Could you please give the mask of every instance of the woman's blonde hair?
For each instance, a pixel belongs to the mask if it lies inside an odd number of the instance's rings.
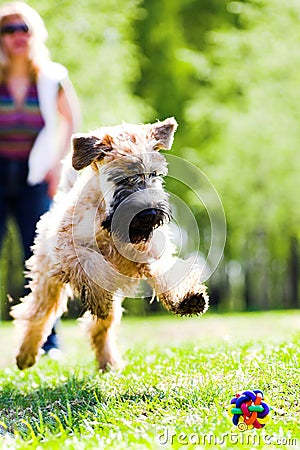
[[[0,28],[4,20],[11,16],[19,16],[29,28],[31,38],[30,39],[30,50],[29,57],[34,75],[36,75],[44,61],[49,61],[50,57],[49,51],[45,43],[48,37],[48,33],[43,21],[39,14],[35,10],[25,3],[16,1],[18,2],[10,2],[5,4],[0,7]],[[0,80],[5,76],[5,71],[8,64],[8,59],[1,44],[1,35],[0,38]]]

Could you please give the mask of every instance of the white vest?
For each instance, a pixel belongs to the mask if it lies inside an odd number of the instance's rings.
[[[58,117],[57,100],[59,84],[68,76],[68,72],[66,68],[58,63],[48,62],[39,73],[37,81],[37,88],[41,115],[42,115],[45,122],[45,125],[39,133],[36,139],[29,156],[29,172],[27,180],[29,185],[34,185],[44,181],[47,172],[57,163],[59,148],[57,140],[57,127]]]

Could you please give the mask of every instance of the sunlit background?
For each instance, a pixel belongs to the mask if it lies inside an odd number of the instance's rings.
[[[299,304],[300,152],[300,2],[296,0],[285,2],[277,0],[228,1],[220,0],[89,0],[80,3],[70,0],[31,0],[30,5],[36,8],[44,19],[49,32],[48,43],[53,59],[66,66],[78,94],[83,114],[82,131],[120,122],[149,122],[174,116],[179,124],[172,153],[193,163],[203,171],[217,191],[224,207],[227,224],[227,239],[223,257],[215,273],[208,281],[212,307],[219,311],[297,308]],[[14,224],[10,223],[9,231],[0,262],[1,319],[8,318],[7,292],[17,299],[22,292],[22,256]],[[201,239],[200,248],[193,248],[186,242],[186,253],[207,252],[211,232],[207,212],[197,197],[183,184],[170,179],[167,184],[192,210],[199,227]],[[143,314],[159,309],[157,305],[135,300],[125,306],[129,312]],[[182,233],[188,237],[189,229]]]

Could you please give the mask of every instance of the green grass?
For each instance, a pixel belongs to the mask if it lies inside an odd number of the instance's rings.
[[[265,448],[299,448],[300,403],[299,399],[300,361],[299,345],[300,311],[284,312],[254,313],[220,316],[209,313],[201,318],[183,319],[169,316],[165,317],[140,319],[125,318],[120,328],[119,342],[124,358],[129,362],[123,372],[98,374],[95,368],[94,358],[83,332],[74,322],[63,322],[61,329],[65,359],[58,363],[43,357],[34,368],[21,372],[13,366],[14,332],[12,324],[1,324],[0,385],[0,448],[95,449],[136,449]],[[273,410],[271,419],[264,429],[243,433],[233,427],[225,408],[235,392],[258,387],[264,391]],[[168,433],[168,442],[162,445]]]

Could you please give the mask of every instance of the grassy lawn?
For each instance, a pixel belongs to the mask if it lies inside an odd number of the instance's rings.
[[[97,374],[94,358],[84,334],[76,322],[64,321],[60,328],[65,358],[58,363],[43,357],[34,368],[21,372],[16,369],[13,362],[14,342],[14,330],[11,324],[0,324],[0,448],[95,449],[131,449],[269,448],[300,448],[300,353],[299,349],[300,325],[300,311],[289,311],[227,315],[216,315],[209,313],[200,318],[178,318],[171,316],[137,319],[125,317],[120,328],[119,345],[128,364],[122,372]],[[240,432],[233,426],[225,408],[236,392],[257,388],[263,390],[273,408],[271,419],[263,430]]]

